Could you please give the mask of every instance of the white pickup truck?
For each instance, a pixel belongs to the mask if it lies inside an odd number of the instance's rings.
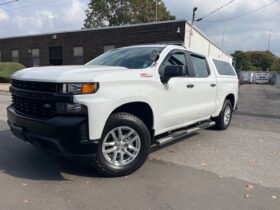
[[[127,175],[137,170],[145,161],[152,145],[163,144],[185,136],[200,129],[215,126],[220,130],[226,130],[230,124],[232,112],[237,107],[239,85],[237,75],[231,63],[207,56],[180,46],[170,45],[144,45],[121,48],[110,51],[96,58],[83,66],[72,66],[28,68],[17,72],[12,76],[12,84],[10,88],[12,95],[12,104],[8,108],[8,123],[14,135],[42,149],[73,159],[86,160],[92,163],[104,176],[120,176]]]

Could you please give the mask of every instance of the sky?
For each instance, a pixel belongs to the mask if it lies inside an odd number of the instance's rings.
[[[247,51],[254,50],[268,50],[269,36],[269,32],[271,29],[271,39],[270,50],[275,54],[280,56],[280,0],[187,0],[163,0],[169,11],[179,19],[191,19],[193,7],[198,7],[196,17],[199,18],[204,16],[214,10],[231,1],[232,3],[201,21],[195,23],[207,36],[219,45],[224,44],[224,48],[227,52],[232,53],[237,50]],[[26,35],[33,34],[74,30],[78,30],[83,26],[83,22],[85,18],[85,11],[90,0],[19,0],[7,5],[1,5],[1,4],[12,0],[0,0],[0,37],[5,37]],[[242,15],[268,4],[273,1],[275,1],[272,5],[249,15],[229,21],[211,22],[206,22],[228,19]]]

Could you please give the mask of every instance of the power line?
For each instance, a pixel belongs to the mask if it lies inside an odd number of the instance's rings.
[[[237,16],[230,18],[218,20],[200,21],[203,22],[222,22],[234,20],[240,18],[254,13],[266,8],[267,7],[277,2],[279,0],[275,0],[271,2],[265,5],[264,5],[261,7],[251,11],[238,16]]]
[[[212,15],[217,12],[233,3],[235,0],[230,0],[230,1],[223,5],[217,8],[209,13],[198,19],[196,20],[199,21],[200,21],[205,18],[211,15]]]
[[[12,0],[7,2],[1,3],[0,2],[0,6],[10,4],[15,2],[19,0]]]

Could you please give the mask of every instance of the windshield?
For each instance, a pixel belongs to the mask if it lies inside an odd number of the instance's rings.
[[[110,51],[94,59],[85,65],[93,65],[114,66],[118,66],[125,67],[131,69],[141,69],[146,68],[152,65],[153,61],[152,59],[153,51],[157,51],[160,55],[161,51],[162,53],[163,47],[136,47],[132,48],[122,48]]]

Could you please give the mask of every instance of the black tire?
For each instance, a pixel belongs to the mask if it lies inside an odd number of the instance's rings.
[[[112,177],[125,176],[130,174],[134,172],[142,166],[146,160],[148,155],[149,155],[151,143],[151,136],[149,131],[147,127],[142,120],[137,117],[133,115],[128,113],[120,112],[121,113],[116,113],[110,116],[106,124],[103,132],[102,137],[99,143],[95,161],[95,166],[98,171],[103,175],[108,177]],[[137,156],[132,162],[127,165],[121,166],[117,166],[111,163],[106,159],[104,153],[103,155],[102,148],[103,142],[108,133],[109,133],[114,129],[119,127],[123,126],[131,128],[136,131],[140,138],[141,146]]]
[[[229,126],[231,122],[232,116],[233,105],[232,104],[230,100],[226,99],[223,105],[223,107],[218,117],[216,118],[214,118],[214,120],[216,123],[215,128],[218,130],[226,130]],[[226,123],[224,119],[225,115],[225,113],[228,108],[230,109],[230,115],[228,123]]]

